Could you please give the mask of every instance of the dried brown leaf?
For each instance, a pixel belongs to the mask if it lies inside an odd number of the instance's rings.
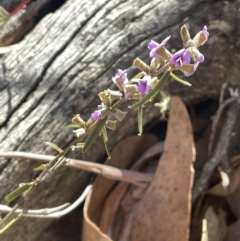
[[[106,235],[100,231],[99,226],[100,221],[104,205],[106,199],[113,189],[117,182],[113,180],[110,180],[102,176],[98,176],[95,181],[93,186],[93,190],[91,194],[89,194],[84,206],[84,215],[83,234],[82,241],[96,241],[100,240],[105,241],[105,240],[110,241],[111,239]],[[136,136],[126,138],[118,143],[111,153],[112,159],[105,162],[106,165],[110,165],[121,168],[127,168],[133,164],[147,149],[157,142],[157,138],[152,135],[145,135],[140,137]]]
[[[104,231],[104,233],[110,233],[112,238],[115,240],[127,240],[131,227],[133,212],[135,208],[136,204],[146,189],[148,185],[147,183],[139,183],[135,185],[130,186],[130,184],[125,182],[120,182],[117,186],[111,193],[106,200],[100,223],[100,229]],[[159,157],[163,150],[163,142],[158,142],[147,150],[137,161],[132,167],[131,169],[136,171],[141,169],[141,172],[148,173],[153,173],[155,172]]]
[[[168,124],[167,136],[164,147],[164,151],[153,179],[148,189],[145,193],[143,198],[139,202],[134,215],[130,241],[155,241],[178,240],[185,241],[189,240],[190,209],[191,205],[191,192],[193,177],[193,171],[192,164],[195,159],[195,152],[191,125],[187,111],[184,105],[178,97],[172,97],[170,104],[170,118]]]

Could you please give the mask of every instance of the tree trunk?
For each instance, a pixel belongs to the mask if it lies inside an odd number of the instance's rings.
[[[15,16],[4,26],[0,37],[2,45],[14,43],[24,37],[11,52],[3,57],[0,69],[0,130],[1,140],[0,149],[6,151],[24,151],[43,154],[56,154],[43,143],[47,141],[55,143],[64,148],[73,138],[72,132],[62,128],[69,123],[74,115],[80,113],[82,118],[87,120],[100,101],[96,94],[107,88],[113,89],[114,85],[111,80],[118,68],[126,69],[129,76],[133,76],[137,70],[131,66],[135,56],[149,63],[150,61],[147,45],[151,38],[160,43],[166,36],[173,35],[167,46],[169,50],[180,49],[182,45],[179,30],[184,23],[188,26],[193,37],[206,24],[210,33],[210,39],[200,50],[205,56],[205,61],[193,76],[188,79],[194,85],[190,88],[171,81],[166,88],[170,93],[181,96],[186,103],[198,102],[207,98],[218,98],[222,83],[226,81],[235,85],[239,84],[240,69],[238,67],[240,30],[238,26],[240,18],[239,13],[239,1],[203,1],[171,0],[167,1],[157,0],[110,0],[97,1],[93,0],[69,0],[56,11],[48,14],[38,22],[28,35],[24,36],[34,25],[40,11],[51,1],[38,0],[29,4],[26,9]],[[27,207],[39,208],[56,206],[73,200],[80,195],[89,180],[89,174],[63,167],[53,172],[37,187],[28,200]],[[4,196],[17,187],[19,183],[29,182],[39,174],[32,170],[39,164],[24,160],[8,160],[1,158],[0,163],[0,202],[4,204]],[[23,218],[15,224],[2,236],[0,240],[31,241],[38,240],[43,231],[53,220]],[[117,131],[111,132],[110,139],[112,145],[125,136],[136,132],[137,120],[135,111],[128,110],[128,115],[117,127]],[[85,154],[76,151],[75,157],[96,162],[103,157],[105,152],[100,140]],[[159,111],[150,104],[145,108],[144,119],[145,123],[149,122],[159,115]],[[11,26],[18,26],[14,33]]]

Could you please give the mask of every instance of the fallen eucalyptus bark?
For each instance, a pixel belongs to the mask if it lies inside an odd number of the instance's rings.
[[[181,1],[133,0],[123,1],[117,0],[89,1],[68,0],[59,10],[45,16],[35,27],[12,51],[4,56],[0,68],[0,136],[1,140],[0,149],[4,151],[25,151],[34,153],[53,154],[52,150],[44,145],[44,141],[51,141],[64,148],[73,138],[71,131],[65,131],[62,127],[69,123],[74,114],[80,113],[82,118],[88,119],[91,113],[100,102],[96,94],[107,88],[114,88],[111,79],[116,72],[118,68],[127,69],[129,76],[133,76],[136,70],[131,65],[136,56],[149,63],[147,44],[152,39],[161,42],[167,35],[172,35],[170,45],[176,47],[175,42],[180,42],[179,29],[183,24],[187,24],[192,33],[197,33],[204,25],[208,26],[210,33],[209,43],[203,47],[202,51],[205,55],[205,62],[189,80],[194,85],[190,88],[171,81],[167,88],[170,93],[179,95],[188,103],[193,103],[209,97],[217,98],[219,94],[222,83],[226,81],[238,85],[239,70],[236,64],[239,53],[236,39],[240,36],[238,25],[239,19],[237,1],[226,2]],[[83,191],[90,177],[86,173],[62,167],[48,176],[31,195],[25,204],[27,208],[36,209],[55,206],[72,201]],[[0,202],[3,203],[4,196],[17,187],[19,183],[29,182],[39,174],[33,171],[35,165],[27,161],[22,163],[17,159],[10,161],[1,158],[0,165]],[[38,237],[51,221],[22,218],[22,222],[18,222],[1,237],[2,240],[14,240],[18,241],[33,240],[39,240]],[[137,128],[136,112],[129,110],[127,116],[118,126],[116,131],[112,132],[109,138],[112,145],[125,136],[136,132]],[[95,162],[104,156],[105,152],[100,140],[84,155],[77,151],[75,157]],[[23,37],[17,30],[9,34],[4,33],[1,44],[12,44]],[[150,104],[144,111],[144,119],[145,123],[149,122],[159,115],[159,111]],[[27,21],[22,21],[20,25],[14,25],[14,17],[11,21],[15,29],[21,29],[28,21],[29,15],[25,15]],[[30,4],[25,11],[36,4],[33,10],[41,7],[40,3],[49,1],[38,0]],[[7,23],[3,31],[8,31]]]

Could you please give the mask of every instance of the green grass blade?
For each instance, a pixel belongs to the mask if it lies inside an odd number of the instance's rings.
[[[98,120],[93,129],[90,133],[88,137],[82,150],[83,153],[85,153],[92,145],[96,139],[103,128],[107,120],[107,117],[103,118],[105,119]]]
[[[141,136],[143,131],[143,108],[144,107],[140,106],[138,108],[138,128],[139,134],[137,135]]]
[[[109,141],[106,128],[104,125],[103,130],[103,138],[104,144],[108,157],[108,159],[111,159],[111,155],[109,145]]]

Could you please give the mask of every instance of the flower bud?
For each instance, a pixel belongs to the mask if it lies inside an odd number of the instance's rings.
[[[149,71],[149,66],[141,60],[138,58],[136,58],[133,63],[134,67],[135,66],[142,71],[146,73],[150,72]]]
[[[190,34],[186,26],[184,25],[183,25],[180,32],[181,36],[182,39],[184,44],[188,42],[190,40],[191,40]]]
[[[129,84],[125,85],[124,90],[125,94],[126,96],[126,94],[130,97],[137,92],[137,86],[134,84]]]
[[[151,73],[155,72],[160,65],[160,64],[164,64],[165,62],[162,58],[158,59],[154,58],[152,58],[150,66],[150,71]]]
[[[155,77],[156,78],[151,79],[150,86],[152,90],[158,83],[160,81]]]
[[[104,119],[110,112],[108,108],[102,108],[102,109],[95,111],[91,114],[91,120],[95,121],[97,120]]]
[[[103,91],[98,94],[98,95],[101,100],[104,104],[106,106],[110,106],[110,101],[108,97],[104,91]]]

